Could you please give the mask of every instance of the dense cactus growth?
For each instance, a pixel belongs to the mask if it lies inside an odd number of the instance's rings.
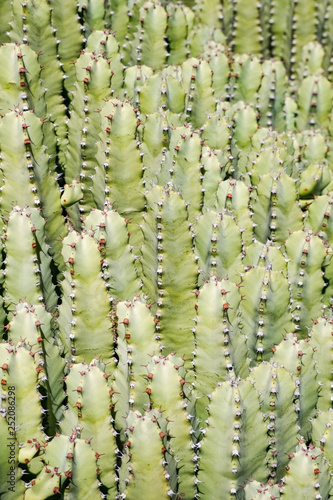
[[[5,448],[0,455],[0,498],[6,500],[143,499],[204,500],[333,499],[333,343],[333,141],[332,36],[333,6],[329,0],[188,0],[184,1],[128,0],[3,0],[0,4],[0,263],[0,377],[1,381],[0,436]]]

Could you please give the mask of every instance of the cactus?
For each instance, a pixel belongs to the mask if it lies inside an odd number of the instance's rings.
[[[1,348],[2,374],[3,376],[2,388],[4,396],[4,413],[7,417],[8,425],[13,426],[10,422],[9,416],[12,412],[8,413],[9,395],[10,387],[15,387],[15,426],[14,435],[18,443],[23,443],[29,439],[35,438],[38,442],[44,440],[44,434],[41,427],[43,410],[36,385],[39,371],[35,356],[30,346],[25,346],[21,341],[17,344],[9,343],[2,343]],[[20,373],[24,373],[24,377],[23,384],[19,382]],[[29,415],[29,419],[25,418],[27,411]]]
[[[247,474],[254,475],[259,478],[263,477],[265,469],[262,459],[265,453],[266,446],[263,431],[265,427],[262,417],[257,419],[257,425],[260,430],[258,434],[260,438],[254,441],[246,431],[248,424],[247,418],[253,410],[258,418],[259,408],[259,402],[256,396],[254,388],[247,379],[238,384],[234,382],[225,382],[220,384],[211,395],[209,406],[209,417],[200,448],[200,462],[198,474],[198,488],[201,496],[215,498],[234,498],[239,488]],[[244,461],[242,455],[243,450],[248,450],[252,457],[252,461]],[[210,481],[210,477],[215,477],[216,481]]]
[[[276,361],[284,366],[293,377],[296,383],[297,388],[295,392],[295,401],[298,420],[301,435],[309,438],[311,435],[311,421],[315,414],[315,408],[320,406],[318,384],[316,378],[317,374],[313,354],[313,348],[308,339],[297,340],[293,334],[288,334],[282,343],[275,349],[274,357]]]
[[[237,311],[240,300],[240,295],[237,286],[227,279],[221,281],[216,279],[205,283],[199,293],[196,307],[197,313],[195,320],[195,334],[196,344],[195,357],[193,362],[195,373],[196,413],[202,424],[208,417],[205,407],[208,401],[207,397],[215,388],[218,382],[229,380],[235,380],[240,371],[244,377],[246,358],[246,352],[240,350],[234,341],[235,336],[233,331],[237,329]],[[213,354],[217,351],[221,354],[217,357]]]
[[[333,305],[332,216],[332,6],[330,1],[187,0],[183,2],[148,0],[26,0],[0,1],[0,240],[0,375],[1,381],[0,438],[14,441],[0,456],[0,496],[6,500],[97,498],[116,499],[225,499],[312,498],[329,500],[332,496],[332,309]]]
[[[39,447],[38,455],[34,456],[29,463],[29,468],[36,478],[27,483],[25,496],[31,499],[35,498],[41,500],[51,495],[59,494],[63,494],[65,498],[70,498],[78,495],[82,498],[100,498],[101,493],[98,482],[98,469],[96,465],[97,458],[88,441],[78,438],[75,432],[68,436],[58,435],[50,442]]]
[[[190,414],[186,411],[188,406],[185,387],[186,382],[182,359],[171,354],[166,358],[161,357],[158,359],[152,358],[151,362],[147,365],[148,377],[150,382],[147,389],[152,406],[159,409],[167,421],[167,436],[170,436],[169,441],[169,452],[173,457],[176,463],[178,478],[177,493],[186,498],[191,498],[195,496],[197,490],[195,484],[194,477],[195,461],[191,433]]]
[[[100,140],[98,144],[97,159],[99,165],[105,168],[101,179],[103,187],[99,190],[100,196],[104,187],[103,197],[105,201],[110,203],[123,216],[130,219],[132,223],[131,228],[133,242],[138,245],[140,240],[138,225],[140,211],[144,210],[144,201],[142,177],[142,167],[140,153],[137,146],[136,131],[138,125],[134,109],[128,102],[110,100],[105,103],[101,111],[101,125]]]
[[[146,301],[138,298],[132,303],[118,303],[117,308],[118,325],[117,334],[117,338],[118,352],[120,353],[122,348],[126,354],[126,360],[121,360],[125,376],[130,380],[129,385],[129,391],[125,391],[129,401],[124,401],[125,404],[143,413],[149,405],[149,400],[147,388],[147,382],[149,378],[147,375],[147,366],[151,361],[151,357],[157,355],[160,351],[160,345],[158,341],[155,337],[156,318],[154,318]],[[114,397],[115,401],[119,402],[125,397],[124,390],[120,391],[118,384],[123,380],[119,377],[115,382],[114,387],[115,393]],[[118,410],[116,402],[116,411]],[[126,364],[128,368],[126,371]]]
[[[266,175],[262,175],[251,197],[253,213],[252,220],[255,225],[254,233],[258,240],[264,243],[268,239],[278,242],[283,242],[288,238],[289,232],[300,230],[302,227],[302,213],[300,208],[297,203],[297,194],[295,184],[288,175],[283,173],[276,175],[272,172]]]
[[[291,297],[293,301],[290,308],[294,319],[295,328],[303,338],[307,335],[306,327],[310,327],[313,318],[320,316],[321,310],[321,298],[323,293],[324,287],[323,273],[322,268],[327,265],[331,254],[327,254],[325,246],[318,236],[302,231],[297,231],[289,236],[285,244],[288,261],[288,277],[291,283]]]
[[[302,442],[299,447],[300,448],[292,457],[290,461],[289,471],[286,475],[280,498],[290,498],[297,493],[296,492],[301,490],[305,495],[310,495],[314,498],[329,498],[331,487],[327,474],[328,470],[328,466],[324,459],[320,449],[313,446],[312,444],[308,450]],[[300,477],[298,473],[299,467],[304,471],[306,471],[305,474]]]
[[[182,5],[176,5],[169,3],[166,8],[168,19],[167,29],[166,33],[170,49],[170,54],[168,57],[168,64],[177,64],[186,60],[188,52],[188,35],[191,31],[193,27],[195,15],[193,11],[187,7]]]
[[[110,462],[109,455],[110,450],[113,450],[114,461],[116,460],[115,453],[116,446],[114,429],[111,423],[110,408],[111,400],[110,391],[103,367],[93,363],[89,365],[76,363],[70,370],[66,378],[66,382],[68,398],[68,408],[64,413],[64,417],[61,423],[61,432],[65,435],[70,435],[71,431],[74,427],[79,430],[81,439],[89,440],[92,450],[98,458],[98,465],[100,469],[100,480],[104,486],[108,488],[111,494],[116,491],[115,478],[115,463]]]
[[[172,350],[189,359],[193,357],[193,334],[190,328],[194,311],[197,270],[194,256],[191,250],[192,244],[192,239],[185,202],[174,192],[165,192],[160,188],[156,188],[147,194],[148,209],[143,226],[144,243],[142,249],[142,255],[143,291],[148,297],[158,321],[156,328],[161,344],[166,346],[168,351]],[[186,260],[182,259],[183,254],[187,256]]]
[[[21,209],[15,206],[9,215],[6,229],[6,233],[2,235],[5,241],[6,264],[4,290],[5,294],[4,299],[7,310],[14,310],[16,305],[23,299],[32,304],[37,304],[44,301],[49,310],[54,310],[57,303],[57,299],[51,273],[51,257],[48,255],[47,246],[45,242],[44,222],[38,210],[34,207],[27,209]],[[19,230],[20,237],[18,239],[17,230]]]
[[[279,366],[275,361],[271,363],[262,363],[254,369],[250,376],[253,381],[262,401],[261,409],[265,417],[267,424],[266,428],[268,449],[268,476],[274,480],[279,479],[283,476],[285,467],[288,462],[288,454],[293,451],[297,443],[297,415],[293,403],[294,395],[296,388],[296,383],[286,369]],[[288,436],[287,440],[281,436]]]
[[[159,498],[164,499],[170,498],[169,492],[171,493],[167,478],[167,473],[162,465],[164,453],[163,449],[162,432],[158,426],[155,416],[148,412],[144,414],[134,412],[129,415],[127,420],[128,426],[128,434],[127,449],[130,456],[128,471],[127,485],[124,494],[129,499],[144,497],[153,500],[157,494]],[[140,470],[145,470],[145,474],[140,474]],[[150,446],[146,445],[148,439]]]
[[[86,233],[80,235],[72,232],[65,238],[63,253],[67,266],[63,283],[64,299],[59,308],[59,336],[64,344],[67,359],[78,362],[91,362],[95,357],[100,357],[103,362],[107,364],[107,372],[112,373],[114,364],[113,351],[113,340],[111,332],[110,305],[111,300],[108,294],[106,284],[101,274],[100,254],[96,243],[92,236]],[[98,307],[98,316],[92,317],[89,311],[91,307]],[[87,255],[89,255],[90,265],[86,266]],[[91,303],[95,300],[95,306]]]

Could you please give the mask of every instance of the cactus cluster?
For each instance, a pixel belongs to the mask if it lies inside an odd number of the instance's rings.
[[[0,375],[1,381],[0,434],[5,450],[0,456],[0,498],[4,500],[165,499],[204,500],[333,499],[333,490],[333,230],[333,30],[333,4],[328,0],[188,0],[181,2],[147,0],[1,0],[0,7],[0,235],[1,244],[0,303]]]

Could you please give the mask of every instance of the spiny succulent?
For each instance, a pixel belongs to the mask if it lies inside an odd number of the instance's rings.
[[[0,497],[5,500],[108,499],[261,500],[306,498],[333,499],[331,430],[332,426],[333,221],[332,6],[327,0],[187,0],[183,3],[152,0],[26,0],[0,1],[0,238],[1,242],[0,305],[0,436],[6,446],[0,457]]]

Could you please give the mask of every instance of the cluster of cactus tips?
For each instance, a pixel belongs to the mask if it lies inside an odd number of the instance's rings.
[[[0,239],[1,243],[0,304],[0,434],[3,449],[0,455],[0,500],[164,500],[333,500],[333,3],[329,0],[192,0],[181,2],[146,0],[4,0],[0,1]]]

